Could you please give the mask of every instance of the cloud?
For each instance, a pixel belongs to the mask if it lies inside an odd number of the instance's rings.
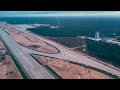
[[[5,17],[9,16],[7,17],[11,17],[24,16],[22,17],[27,16],[37,16],[35,17],[42,16],[117,16],[115,15],[119,16],[120,15],[120,11],[0,11],[0,16],[3,17],[4,16]]]

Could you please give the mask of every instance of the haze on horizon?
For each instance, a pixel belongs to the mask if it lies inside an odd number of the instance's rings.
[[[120,11],[0,11],[0,17],[34,17],[49,16],[120,16]]]

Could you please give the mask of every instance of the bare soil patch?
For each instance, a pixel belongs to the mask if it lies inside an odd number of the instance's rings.
[[[60,60],[53,58],[36,55],[33,55],[35,58],[44,64],[48,65],[51,69],[52,69],[63,78],[66,79],[112,79],[112,78],[104,74],[88,68],[81,66],[69,63],[68,61]]]
[[[0,60],[1,58],[0,63],[0,79],[23,79],[22,76],[18,70],[11,57],[8,53],[6,49],[1,40],[0,41]]]
[[[6,28],[5,31],[10,34],[15,41],[21,45],[30,49],[32,49],[38,51],[50,53],[58,53],[58,50],[54,47],[44,42],[29,35],[24,33],[21,31],[17,30],[14,28]]]

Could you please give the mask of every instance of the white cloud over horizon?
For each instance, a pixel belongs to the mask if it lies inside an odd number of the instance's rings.
[[[33,15],[33,17],[46,16],[120,16],[120,11],[0,11],[0,17],[27,17],[25,16],[30,17],[28,16],[32,17]]]

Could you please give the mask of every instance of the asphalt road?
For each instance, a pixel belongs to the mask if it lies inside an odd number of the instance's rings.
[[[12,40],[13,44],[17,44],[16,46],[17,49],[18,47],[18,52],[20,48],[22,50],[20,50],[22,54],[23,52],[23,56],[26,58],[28,55],[30,58],[29,54],[36,54],[46,56],[57,58],[71,61],[81,63],[87,65],[85,66],[90,66],[103,70],[118,76],[120,77],[120,69],[111,67],[98,62],[87,57],[74,52],[63,46],[57,43],[50,40],[44,38],[38,35],[36,35],[27,31],[23,30],[25,31],[21,30],[22,31],[25,33],[26,33],[45,42],[50,44],[60,50],[60,53],[56,54],[52,54],[40,52],[32,50],[26,48],[21,46],[16,43],[15,42],[16,41]],[[9,26],[14,27],[14,26],[8,24]],[[10,43],[6,40],[4,41],[8,42],[8,44]],[[24,62],[24,58],[21,59],[23,59],[22,61]],[[33,58],[31,61],[32,61],[34,62]],[[13,45],[10,47],[15,46]],[[3,34],[3,29],[2,32]],[[8,37],[7,39],[9,39]],[[29,62],[31,63],[33,62]],[[30,67],[29,65],[28,67]]]
[[[25,29],[23,32],[28,34],[45,42],[50,44],[60,50],[60,53],[56,54],[50,54],[36,51],[32,50],[26,48],[26,50],[29,54],[33,53],[31,54],[36,54],[46,56],[57,58],[71,61],[80,63],[85,64],[85,65],[94,67],[108,72],[118,76],[120,77],[120,69],[113,67],[108,66],[93,60],[87,57],[76,53],[61,45],[57,43],[52,41],[39,36],[40,35],[36,35],[32,33],[28,32],[30,31],[25,31]]]
[[[54,77],[48,72],[35,60],[28,54],[24,48],[20,47],[20,45],[15,42],[4,30],[0,29],[0,36],[4,41],[6,44],[11,50],[17,58],[20,65],[22,65],[22,68],[27,76],[30,78],[35,79],[54,79]]]

